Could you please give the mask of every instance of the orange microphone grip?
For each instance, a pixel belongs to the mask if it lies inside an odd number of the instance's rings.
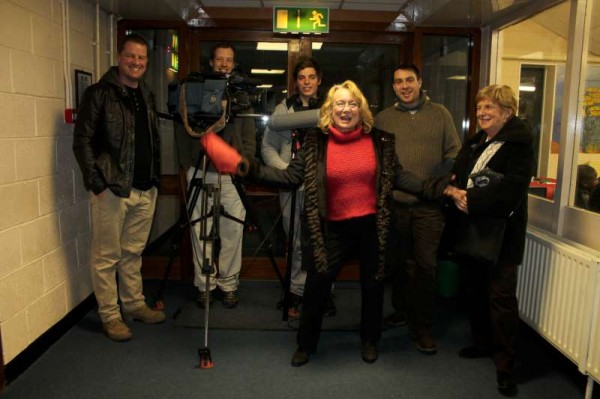
[[[237,150],[228,144],[220,137],[211,131],[205,134],[200,138],[200,142],[216,169],[221,173],[243,175],[245,169],[244,165],[247,165],[247,161],[239,154]]]

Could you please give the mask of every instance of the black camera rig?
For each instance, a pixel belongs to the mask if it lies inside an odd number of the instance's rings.
[[[257,79],[248,77],[235,71],[228,75],[217,72],[194,72],[179,82],[170,83],[168,87],[168,112],[173,115],[176,120],[188,125],[193,129],[202,131],[219,123],[226,123],[229,118],[250,107],[260,97],[255,95],[256,88],[261,82]]]

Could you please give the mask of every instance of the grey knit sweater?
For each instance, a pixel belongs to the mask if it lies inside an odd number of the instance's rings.
[[[431,102],[428,98],[416,112],[411,112],[400,110],[394,105],[383,110],[375,118],[375,127],[394,134],[396,138],[396,152],[400,162],[404,168],[420,177],[425,178],[431,175],[436,167],[440,166],[444,161],[455,159],[461,145],[451,114],[443,105]],[[395,200],[404,203],[411,204],[421,201],[416,196],[402,191],[394,191],[393,195]]]

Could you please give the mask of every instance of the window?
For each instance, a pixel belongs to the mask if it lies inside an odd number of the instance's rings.
[[[568,37],[570,1],[567,1],[499,31],[499,59],[497,83],[511,86],[518,96],[519,104],[518,116],[528,124],[534,136],[535,161],[534,166],[534,179],[530,186],[530,194],[551,200],[554,199],[557,177],[561,121]]]
[[[457,132],[462,139],[466,136],[469,130],[469,115],[467,97],[469,90],[469,67],[471,38],[462,36],[450,36],[424,35],[423,42],[423,65],[422,72],[423,88],[432,100],[444,105],[449,111],[453,117]]]
[[[327,42],[317,51],[313,50],[313,56],[320,65],[323,71],[323,81],[321,86],[323,90],[328,90],[333,84],[340,83],[346,80],[352,80],[358,85],[368,101],[373,115],[393,104],[395,100],[395,95],[392,88],[393,73],[400,60],[400,51],[398,45],[368,44],[362,44],[354,43],[350,44],[334,43]]]
[[[582,61],[577,119],[576,150],[573,161],[573,167],[576,177],[571,185],[571,192],[572,204],[577,207],[595,212],[600,212],[600,185],[598,185],[598,174],[600,170],[600,41],[600,1],[594,1],[588,8],[588,13],[591,13],[590,26],[585,28],[588,39],[583,42],[588,46],[583,50],[585,54]]]

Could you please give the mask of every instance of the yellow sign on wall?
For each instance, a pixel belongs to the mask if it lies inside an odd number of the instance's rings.
[[[320,34],[329,32],[329,8],[301,7],[276,7],[273,7],[273,32],[278,33],[289,33]]]

